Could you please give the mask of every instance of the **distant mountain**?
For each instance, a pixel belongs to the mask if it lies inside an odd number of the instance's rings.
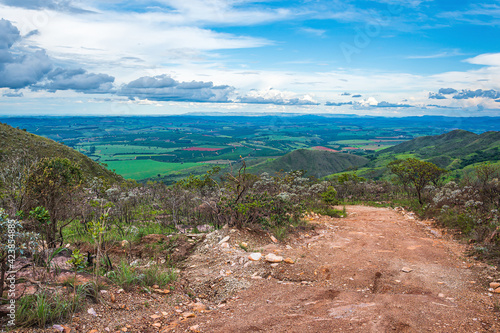
[[[100,165],[84,155],[64,145],[49,139],[26,132],[26,131],[14,128],[6,124],[0,123],[0,168],[8,161],[9,157],[26,151],[29,155],[37,158],[50,157],[50,158],[57,157],[67,158],[79,164],[85,176],[90,177],[102,177],[112,182],[123,181],[122,177]]]
[[[378,152],[376,156],[380,157],[397,154],[413,154],[415,157],[432,162],[443,168],[454,169],[461,169],[471,164],[488,161],[496,161],[500,160],[500,132],[493,131],[477,134],[463,130],[455,130],[441,135],[420,137]]]
[[[297,170],[306,170],[308,176],[314,176],[318,178],[331,174],[345,171],[361,167],[370,162],[367,158],[355,155],[325,151],[305,149],[298,149],[274,160],[262,163],[249,168],[249,172],[255,173],[266,172],[277,172],[282,170],[286,172]]]

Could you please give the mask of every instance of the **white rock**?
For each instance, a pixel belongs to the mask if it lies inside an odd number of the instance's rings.
[[[221,248],[229,248],[230,247],[229,244],[230,243],[224,242],[220,244]]]
[[[409,273],[413,271],[413,269],[408,267],[403,267],[401,270],[402,272]]]
[[[224,237],[221,241],[220,240],[218,244],[221,244],[227,242],[230,238],[230,236],[228,236]]]
[[[92,308],[90,308],[87,310],[88,314],[90,314],[94,316],[98,316],[97,315],[96,311]]]
[[[278,263],[283,261],[283,257],[275,255],[276,254],[271,253],[265,256],[265,260],[268,262],[274,263]]]
[[[261,259],[262,255],[261,253],[251,253],[248,257],[249,260],[255,261],[259,261]]]

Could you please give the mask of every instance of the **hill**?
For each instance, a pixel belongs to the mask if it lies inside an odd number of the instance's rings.
[[[49,139],[26,132],[26,131],[14,128],[6,124],[0,123],[0,168],[10,157],[25,151],[32,157],[36,158],[51,157],[49,158],[60,157],[67,158],[79,164],[85,176],[90,177],[102,177],[112,182],[123,181],[122,177],[100,165],[84,155],[62,144]]]
[[[348,154],[325,151],[305,149],[298,149],[274,160],[257,165],[253,167],[249,168],[249,172],[255,173],[264,172],[277,172],[281,170],[285,171],[302,170],[306,170],[308,176],[314,176],[318,178],[331,174],[349,170],[349,169],[361,167],[368,163],[368,159],[360,156]]]
[[[412,154],[416,157],[421,159],[430,161],[443,168],[456,169],[461,169],[471,164],[488,161],[496,161],[500,160],[500,132],[494,131],[486,132],[478,135],[474,133],[462,130],[455,130],[444,134],[436,136],[427,136],[414,139],[379,152],[377,156],[386,156],[392,154]]]

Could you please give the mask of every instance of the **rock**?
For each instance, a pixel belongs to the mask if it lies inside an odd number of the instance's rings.
[[[284,262],[290,264],[294,264],[294,261],[290,258],[286,258],[285,260],[284,258]]]
[[[125,240],[122,240],[121,242],[121,246],[122,248],[129,247],[130,247],[130,245],[129,241]]]
[[[500,287],[499,287],[495,289],[494,292],[495,293],[500,293]]]
[[[276,263],[272,263],[270,266],[274,268],[278,266],[280,264]]]
[[[157,289],[159,289],[159,285],[156,285],[156,284],[152,286],[152,288]]]
[[[94,316],[98,316],[97,315],[96,311],[92,308],[90,308],[87,310],[88,314],[90,314]]]
[[[242,246],[240,247],[247,248],[248,246],[249,245],[245,242],[242,242],[240,245]]]
[[[249,260],[255,261],[259,261],[261,259],[262,255],[261,253],[251,253],[248,257]]]
[[[230,247],[229,244],[230,243],[224,242],[221,244],[220,243],[221,248],[229,248]]]
[[[409,273],[413,271],[413,269],[408,267],[403,267],[401,270],[402,272]]]
[[[98,330],[94,329],[91,330],[86,333],[99,333]]]
[[[439,298],[443,298],[446,296],[442,293],[439,293],[438,296]]]
[[[279,263],[283,261],[283,257],[275,255],[274,253],[271,253],[265,256],[265,260],[268,262],[275,263]]]
[[[275,237],[271,235],[270,237],[273,242],[275,243],[279,242],[278,241]]]
[[[228,236],[224,237],[221,241],[220,240],[218,244],[221,244],[227,242],[230,238],[230,236]]]
[[[162,326],[161,323],[157,322],[155,323],[153,323],[152,326],[159,328]]]
[[[191,305],[192,311],[196,312],[200,312],[205,311],[207,310],[207,306],[204,304],[200,302],[198,302]]]
[[[194,325],[190,327],[189,326],[189,330],[194,332],[198,332],[199,326],[200,325]]]
[[[490,284],[490,288],[491,288],[495,289],[500,287],[500,283],[498,282],[491,282]]]
[[[162,317],[159,315],[153,314],[155,315],[150,315],[151,320],[152,319],[157,319]]]
[[[192,318],[196,316],[194,313],[190,312],[184,312],[183,314],[182,312],[182,317],[185,318]]]
[[[57,331],[59,332],[63,332],[64,331],[64,327],[60,325],[53,325],[52,328]]]
[[[288,250],[292,250],[293,249],[290,245],[286,245],[286,249]]]
[[[112,293],[110,293],[110,299],[112,303],[115,303],[116,302],[116,298],[114,294]]]

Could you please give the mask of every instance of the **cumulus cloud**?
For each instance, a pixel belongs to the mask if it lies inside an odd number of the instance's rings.
[[[52,64],[49,58],[46,54],[44,50],[38,50],[34,52],[27,51],[21,54],[12,50],[13,45],[21,38],[19,30],[9,21],[2,19],[0,21],[0,88],[5,88],[18,89],[26,87],[35,83],[42,79],[44,75],[50,71]]]
[[[58,90],[73,90],[86,93],[98,93],[109,92],[112,87],[113,77],[105,74],[100,74],[88,73],[83,69],[77,69],[71,70],[60,68],[54,68],[53,62],[44,50],[32,50],[23,48],[13,49],[15,43],[21,40],[21,36],[19,30],[9,21],[2,19],[0,21],[0,88],[7,88],[14,89],[29,88],[33,90],[46,90],[50,92],[54,92]]]
[[[8,93],[3,93],[2,96],[5,97],[22,97],[25,95],[21,92],[6,92]]]
[[[272,89],[264,91],[258,91],[254,90],[248,93],[247,95],[239,97],[237,100],[238,102],[252,104],[264,104],[287,105],[304,106],[313,105],[317,105],[321,104],[316,101],[309,95],[299,96],[293,93],[287,92],[283,92],[278,90]]]
[[[146,99],[160,101],[180,101],[203,102],[229,102],[234,88],[226,85],[215,86],[212,82],[201,82],[197,81],[187,82],[180,82],[167,75],[161,75],[153,77],[147,76],[130,82],[122,86],[117,92],[118,95],[125,96],[131,98]]]
[[[447,95],[449,94],[453,94],[457,92],[458,91],[452,88],[442,88],[440,89],[439,90],[439,94]]]
[[[411,107],[415,107],[413,106],[408,104],[390,103],[385,101],[381,101],[383,102],[380,102],[375,105],[373,105],[373,107],[386,108],[394,108],[407,107],[405,108]]]
[[[48,73],[47,78],[48,82],[36,86],[34,89],[44,89],[50,92],[54,92],[58,90],[73,90],[78,92],[91,93],[109,93],[112,89],[112,84],[114,81],[114,77],[104,74],[89,73],[83,69],[68,70],[68,69],[57,68],[49,73]]]
[[[328,101],[324,104],[327,106],[338,106],[349,105],[353,105],[353,102],[352,101],[348,102],[330,102]]]
[[[445,97],[442,93],[439,93],[429,92],[429,94],[428,98],[431,99],[446,99],[446,95]]]
[[[467,99],[480,97],[485,98],[492,99],[496,99],[500,98],[500,93],[499,91],[491,90],[481,90],[483,89],[471,90],[466,89],[459,92],[455,95],[452,97],[455,99]]]

